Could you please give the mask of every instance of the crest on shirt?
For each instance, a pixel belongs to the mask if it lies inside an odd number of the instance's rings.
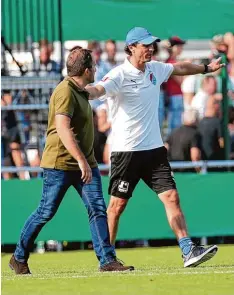
[[[156,85],[156,78],[153,73],[150,73],[150,80],[153,85]]]

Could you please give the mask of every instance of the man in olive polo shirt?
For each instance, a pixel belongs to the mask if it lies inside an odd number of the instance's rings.
[[[70,52],[67,61],[67,67],[68,77],[63,80],[55,89],[50,99],[47,136],[46,143],[41,162],[41,166],[44,170],[43,177],[43,191],[41,200],[39,205],[35,212],[28,218],[22,230],[20,238],[15,251],[11,258],[9,265],[17,274],[31,274],[27,263],[29,255],[36,238],[45,224],[55,215],[64,196],[69,187],[73,186],[79,194],[88,212],[90,226],[93,244],[96,255],[100,263],[100,271],[117,271],[134,270],[132,266],[125,266],[116,259],[114,247],[110,243],[107,221],[106,206],[103,197],[100,175],[94,155],[93,143],[94,136],[92,110],[88,100],[89,93],[83,88],[88,84],[94,82],[95,65],[89,50],[79,48]]]

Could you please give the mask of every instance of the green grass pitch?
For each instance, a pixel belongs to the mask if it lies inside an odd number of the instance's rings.
[[[8,264],[11,255],[2,255],[2,295],[67,295],[83,295],[87,294],[98,295],[185,295],[234,295],[234,246],[220,246],[217,254],[213,259],[195,268],[183,268],[180,251],[178,247],[151,248],[143,248],[123,250],[117,250],[118,257],[127,263],[135,266],[136,271],[128,273],[102,273],[98,272],[98,266],[93,251],[78,251],[38,254],[32,254],[29,263],[33,276],[17,276],[9,269]]]

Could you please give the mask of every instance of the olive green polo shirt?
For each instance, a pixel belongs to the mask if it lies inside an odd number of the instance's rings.
[[[91,107],[88,100],[89,95],[87,91],[80,89],[73,79],[69,77],[67,77],[56,87],[50,99],[49,108],[47,133],[46,142],[42,157],[41,164],[41,168],[52,168],[64,170],[80,170],[77,162],[67,150],[63,144],[56,131],[55,118],[56,114],[62,114],[70,117],[71,121],[70,125],[77,143],[84,155],[91,168],[97,167],[97,163],[95,159],[93,145],[94,139],[93,116]]]

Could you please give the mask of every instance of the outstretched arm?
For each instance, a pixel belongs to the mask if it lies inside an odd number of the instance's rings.
[[[221,58],[218,58],[210,63],[209,65],[205,66],[204,64],[198,65],[193,64],[189,62],[181,62],[173,64],[174,68],[172,75],[177,75],[181,76],[188,75],[202,74],[207,73],[211,73],[216,71],[225,66],[225,64],[220,64]]]
[[[85,89],[89,92],[90,96],[89,94],[89,100],[90,100],[101,97],[101,96],[105,95],[106,92],[104,87],[100,85],[95,85],[97,86],[86,86]]]

